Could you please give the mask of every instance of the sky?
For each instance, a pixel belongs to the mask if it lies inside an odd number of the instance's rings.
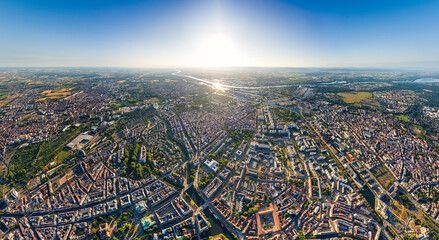
[[[439,68],[439,1],[425,0],[344,0],[311,0],[291,1],[269,0],[165,0],[151,1],[129,0],[0,0],[0,67],[138,67],[142,68],[161,67],[213,67],[236,66],[275,67],[350,67]]]

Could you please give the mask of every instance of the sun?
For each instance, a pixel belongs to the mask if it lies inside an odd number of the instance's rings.
[[[190,62],[191,65],[205,67],[216,67],[235,66],[240,64],[242,57],[239,53],[239,49],[237,48],[236,44],[231,37],[223,33],[214,33],[205,36],[207,37],[202,38],[196,46],[193,52],[192,59]]]
[[[212,84],[214,89],[220,91],[224,92],[226,89],[224,85],[220,83],[214,83]]]

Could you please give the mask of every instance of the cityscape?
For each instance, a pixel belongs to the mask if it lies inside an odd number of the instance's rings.
[[[271,70],[269,83],[257,70],[241,68],[239,77],[227,70],[211,70],[210,75],[221,77],[223,81],[204,79],[206,72],[174,70],[6,69],[2,71],[1,131],[2,209],[0,220],[2,236],[7,239],[203,239],[211,237],[235,239],[431,239],[439,234],[438,187],[438,139],[436,134],[439,108],[436,96],[439,92],[436,78],[426,78],[426,73],[371,72],[366,70],[310,72],[295,69]],[[403,76],[414,80],[399,80]],[[377,80],[364,82],[364,78]]]
[[[0,5],[0,172],[0,239],[59,240],[77,239],[86,240],[260,240],[432,240],[439,239],[439,39],[439,1],[427,0],[394,1],[294,0],[183,0],[92,0],[1,0]]]

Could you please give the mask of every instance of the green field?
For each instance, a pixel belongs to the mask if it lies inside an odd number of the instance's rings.
[[[407,122],[408,120],[408,116],[404,115],[400,115],[396,117],[400,118],[399,119]]]
[[[66,159],[71,155],[70,152],[65,151],[61,151],[55,158],[56,162],[59,163]]]
[[[6,99],[9,94],[9,92],[5,91],[4,92],[0,92],[0,100],[2,100]]]
[[[368,92],[356,92],[354,93],[338,93],[339,96],[343,97],[343,101],[346,103],[355,103],[363,101],[372,97],[372,94]]]

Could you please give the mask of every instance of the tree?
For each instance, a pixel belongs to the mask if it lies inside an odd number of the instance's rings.
[[[392,180],[387,181],[385,185],[385,189],[389,189],[390,187],[394,182],[393,178]]]
[[[143,176],[143,168],[141,164],[139,162],[136,167],[136,173],[141,179]]]
[[[299,231],[298,238],[299,236],[299,240],[305,240],[306,239],[304,234],[303,231]]]
[[[328,187],[324,187],[322,193],[323,195],[330,196],[331,194],[331,189]]]

